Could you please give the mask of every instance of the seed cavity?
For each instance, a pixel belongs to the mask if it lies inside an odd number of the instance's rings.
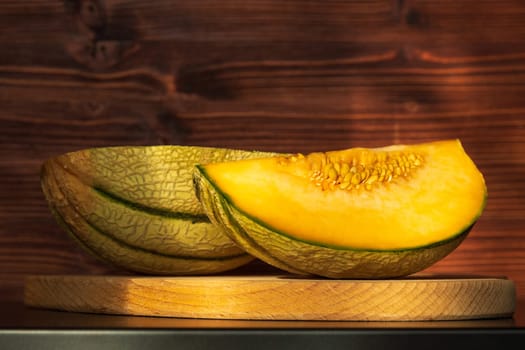
[[[295,155],[287,158],[289,162],[304,162],[308,169],[308,175],[310,180],[324,191],[343,190],[348,191],[360,189],[371,190],[377,186],[381,186],[412,175],[417,168],[421,167],[424,161],[423,155],[414,152],[392,151],[383,151],[360,150],[356,152],[348,152],[337,155],[329,155],[319,152],[306,155]]]

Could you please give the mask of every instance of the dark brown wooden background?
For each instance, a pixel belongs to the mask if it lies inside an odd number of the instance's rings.
[[[52,220],[39,186],[39,167],[46,158],[71,150],[106,145],[184,144],[299,152],[426,141],[447,138],[459,138],[486,177],[489,193],[487,209],[465,243],[427,272],[507,276],[516,282],[520,299],[525,299],[525,1],[515,0],[399,0],[395,1],[287,0],[115,0],[101,1],[2,0],[0,6],[0,299],[21,300],[24,275],[62,273],[102,273],[110,270],[78,249]]]

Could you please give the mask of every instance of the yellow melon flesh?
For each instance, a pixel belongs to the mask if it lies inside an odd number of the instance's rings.
[[[308,156],[278,157],[211,164],[202,168],[205,175],[227,201],[240,212],[273,231],[278,232],[294,239],[328,247],[386,251],[412,249],[426,246],[450,239],[466,230],[477,220],[483,210],[487,193],[486,186],[482,175],[472,160],[465,152],[459,140],[447,140],[415,145],[398,145],[372,149],[357,148],[326,153],[326,157],[342,164],[346,161],[355,163],[370,161],[368,169],[374,168],[374,160],[389,154],[404,160],[417,155],[417,160],[403,170],[403,174],[396,174],[395,169],[389,173],[395,175],[390,179],[376,180],[369,184],[363,182],[350,189],[342,189],[341,179],[332,186],[320,183],[319,177],[313,180],[312,169],[312,158]]]

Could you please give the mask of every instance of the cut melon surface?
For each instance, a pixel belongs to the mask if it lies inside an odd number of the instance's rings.
[[[296,261],[314,259],[322,250],[328,265],[331,252],[356,252],[369,253],[419,251],[430,257],[416,264],[419,269],[441,259],[456,247],[483,212],[487,196],[487,188],[482,174],[462,146],[460,140],[444,140],[414,145],[396,145],[377,148],[358,148],[305,155],[281,156],[231,162],[224,162],[197,166],[195,176],[196,191],[212,221],[224,227],[226,232],[247,251],[262,259],[289,270],[312,273],[311,269]],[[428,252],[440,246],[440,254]],[[399,255],[394,260],[386,259],[387,263],[399,260]],[[379,262],[377,270],[386,264]]]

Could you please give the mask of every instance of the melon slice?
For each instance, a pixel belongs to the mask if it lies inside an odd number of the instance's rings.
[[[294,273],[317,275],[336,278],[383,278],[404,276],[423,270],[448,255],[460,244],[482,213],[486,202],[487,190],[483,176],[458,140],[443,140],[413,145],[395,145],[371,149],[357,148],[304,155],[278,156],[259,159],[217,163],[197,166],[194,176],[196,193],[211,220],[222,227],[230,238],[249,253],[275,266]]]

